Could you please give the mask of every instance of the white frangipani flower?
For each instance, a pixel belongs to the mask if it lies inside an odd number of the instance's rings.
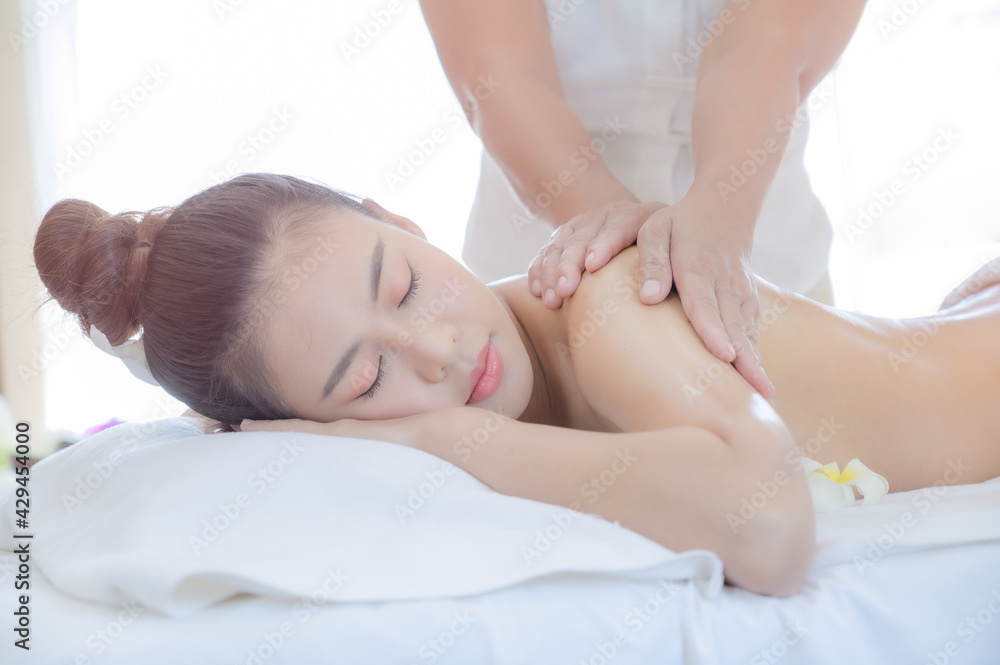
[[[801,457],[816,513],[829,513],[846,506],[863,505],[873,503],[883,497],[888,491],[888,484],[887,480],[867,467],[857,458],[850,460],[841,473],[837,462],[823,465],[809,458]],[[854,488],[863,497],[859,500],[855,499]]]

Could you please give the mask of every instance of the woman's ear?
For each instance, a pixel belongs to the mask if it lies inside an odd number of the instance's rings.
[[[372,199],[366,198],[362,200],[362,205],[373,215],[382,221],[398,227],[426,240],[425,232],[411,220],[405,217],[389,212]]]

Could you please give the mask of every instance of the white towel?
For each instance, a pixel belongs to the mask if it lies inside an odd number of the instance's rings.
[[[421,451],[385,442],[277,432],[201,434],[194,419],[176,418],[115,426],[48,457],[31,469],[31,559],[61,591],[83,599],[111,604],[135,601],[170,615],[182,615],[240,593],[311,599],[315,602],[403,600],[476,594],[552,574],[607,575],[630,579],[693,581],[707,598],[716,595],[722,586],[722,563],[712,552],[696,551],[677,554],[629,530],[593,515],[497,493],[464,471]],[[0,501],[0,547],[13,551],[15,534],[13,494]]]

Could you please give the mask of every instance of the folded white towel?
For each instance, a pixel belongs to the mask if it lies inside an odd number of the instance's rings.
[[[78,598],[113,604],[135,601],[170,615],[185,614],[240,593],[311,599],[315,602],[372,601],[461,596],[500,588],[531,578],[554,574],[607,575],[630,579],[691,580],[710,598],[722,586],[722,565],[716,555],[702,550],[677,554],[633,532],[596,516],[497,493],[470,475],[432,455],[392,443],[279,432],[256,432],[203,435],[194,419],[175,418],[149,423],[118,425],[48,457],[30,470],[32,559],[59,589]],[[0,548],[13,549],[13,495],[0,502]]]

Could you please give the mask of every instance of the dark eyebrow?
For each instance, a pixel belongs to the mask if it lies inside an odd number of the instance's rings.
[[[371,283],[372,301],[377,304],[380,285],[380,278],[383,262],[385,245],[380,236],[374,248],[372,256],[371,273]]]
[[[347,370],[361,346],[361,342],[356,342],[344,355],[332,372],[323,389],[322,398],[324,401],[333,390],[346,373]]]
[[[354,343],[342,357],[331,373],[323,389],[321,400],[325,400],[342,379],[362,344],[360,340]],[[370,271],[372,300],[377,303],[380,284],[380,276],[383,263],[385,244],[379,236],[373,251]]]

